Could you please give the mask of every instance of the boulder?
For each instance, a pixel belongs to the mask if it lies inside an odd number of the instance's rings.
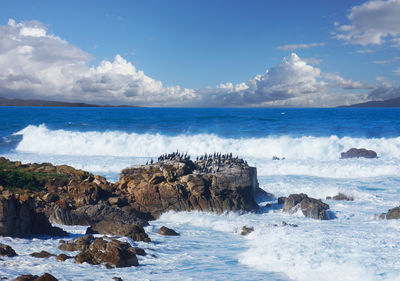
[[[17,256],[17,255],[13,248],[8,245],[0,243],[0,256],[12,257]]]
[[[60,261],[64,261],[68,259],[71,259],[72,257],[65,254],[60,254],[55,258]]]
[[[388,212],[386,213],[382,213],[380,216],[381,219],[400,219],[400,206],[396,207],[388,210]]]
[[[38,258],[48,258],[56,255],[50,253],[46,251],[42,251],[40,252],[35,252],[30,254],[30,256]]]
[[[178,236],[181,235],[174,230],[169,228],[168,228],[164,226],[160,227],[157,233],[164,236]]]
[[[149,212],[156,217],[162,213],[170,210],[181,211],[189,211],[193,210],[208,211],[220,213],[227,211],[258,211],[259,207],[254,198],[258,185],[256,168],[250,166],[241,159],[233,158],[229,155],[223,156],[210,155],[192,163],[188,158],[176,157],[160,157],[160,161],[153,164],[137,166],[125,169],[121,172],[119,182],[116,187],[121,193],[132,201],[135,208],[143,212]]]
[[[57,279],[52,275],[48,273],[46,273],[44,274],[38,278],[34,280],[37,281],[58,281],[58,279]]]
[[[59,247],[59,249],[66,251],[83,251],[88,250],[92,242],[94,242],[95,238],[94,239],[93,235],[84,235],[86,236],[79,237],[68,242],[62,243],[61,244]]]
[[[351,196],[348,196],[342,193],[338,193],[338,194],[332,197],[331,196],[327,196],[326,199],[329,200],[347,201],[352,201],[355,199]]]
[[[75,263],[82,263],[84,262],[95,265],[106,264],[106,266],[110,268],[117,267],[122,267],[139,266],[138,261],[136,256],[129,243],[123,242],[116,240],[112,240],[108,242],[105,241],[101,237],[91,243],[96,243],[99,239],[104,241],[97,242],[98,245],[104,245],[104,249],[98,250],[96,246],[90,245],[88,249],[84,250],[75,257]]]
[[[292,194],[287,197],[284,201],[283,212],[295,213],[300,209],[305,216],[310,218],[324,220],[330,219],[329,218],[327,211],[329,209],[329,205],[324,203],[320,200],[308,197],[306,194],[300,193],[302,194]]]
[[[359,157],[366,158],[377,158],[377,154],[376,152],[372,150],[368,150],[363,148],[352,148],[345,152],[342,152],[341,155],[341,159],[356,158],[361,158]]]
[[[43,212],[36,212],[36,209],[33,198],[31,197],[17,199],[14,194],[6,196],[0,196],[0,235],[4,236],[19,237],[27,237],[35,235],[67,236],[69,235],[58,227],[53,227]]]
[[[119,236],[128,237],[135,241],[140,241],[149,242],[152,240],[148,236],[144,230],[142,226],[134,224],[124,223],[118,221],[102,220],[88,228],[86,234],[100,234],[115,235]]]
[[[46,273],[41,276],[40,277],[36,275],[26,274],[28,275],[22,275],[13,280],[16,281],[59,281],[54,276],[48,273]]]

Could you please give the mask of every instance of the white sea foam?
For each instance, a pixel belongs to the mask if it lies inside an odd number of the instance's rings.
[[[336,178],[352,178],[400,175],[400,138],[385,138],[373,139],[344,137],[340,139],[336,136],[326,137],[310,137],[271,136],[263,138],[224,138],[214,135],[205,134],[169,136],[158,134],[140,134],[115,131],[101,132],[77,132],[62,130],[50,130],[45,125],[35,126],[31,125],[14,134],[22,135],[22,139],[16,148],[16,154],[6,156],[27,162],[57,162],[109,176],[115,179],[120,169],[133,164],[143,164],[151,158],[169,152],[178,150],[190,153],[193,158],[206,152],[220,151],[225,153],[230,152],[247,160],[249,164],[257,167],[259,175],[305,175]],[[375,159],[357,159],[339,160],[340,153],[352,147],[363,147],[375,150],[381,158]],[[283,161],[272,161],[274,155],[287,158]]]

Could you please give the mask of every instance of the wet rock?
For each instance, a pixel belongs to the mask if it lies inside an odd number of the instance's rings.
[[[35,203],[33,198],[28,196],[17,199],[15,194],[4,196],[0,196],[0,235],[4,236],[19,237],[28,237],[34,235],[68,236],[68,234],[60,228],[52,226],[44,213],[36,211]]]
[[[297,224],[291,224],[284,221],[282,221],[282,226],[299,227],[298,226]]]
[[[168,236],[178,236],[181,235],[174,230],[169,228],[168,228],[164,226],[162,226],[158,231],[157,233],[161,235]]]
[[[274,195],[270,193],[267,192],[261,188],[257,187],[255,193],[255,198],[257,202],[260,202],[272,200],[274,197]]]
[[[64,251],[84,251],[88,249],[89,249],[90,245],[95,239],[93,236],[94,235],[84,235],[86,236],[75,238],[77,239],[72,239],[71,241],[64,243],[62,243],[58,248]]]
[[[8,245],[0,243],[0,256],[12,257],[17,256],[17,255],[13,248]]]
[[[149,212],[156,217],[160,214],[169,210],[184,211],[196,210],[209,211],[220,213],[226,211],[258,211],[259,207],[254,198],[256,189],[258,185],[256,168],[248,166],[244,160],[234,158],[230,155],[210,155],[194,162],[185,157],[166,157],[153,164],[132,167],[123,170],[120,175],[120,181],[115,186],[121,193],[134,203],[135,208],[143,212]]]
[[[104,250],[97,250],[96,247],[89,247],[89,249],[85,250],[78,254],[75,258],[75,262],[80,263],[84,262],[95,265],[105,264],[108,268],[138,266],[138,261],[136,256],[129,243],[123,242],[116,240],[112,240],[107,242]]]
[[[123,281],[123,279],[119,277],[113,277],[112,279],[116,281]]]
[[[44,274],[38,278],[34,280],[37,281],[57,281],[59,280],[52,275],[48,273],[46,273]]]
[[[71,259],[72,257],[65,254],[60,254],[55,258],[60,261],[64,261],[68,259]]]
[[[400,219],[400,206],[396,207],[388,210],[388,212],[386,213],[382,213],[380,216],[381,219]]]
[[[48,258],[56,255],[50,253],[46,251],[42,251],[40,252],[35,252],[30,254],[30,256],[38,258]]]
[[[127,224],[116,221],[103,220],[93,225],[87,229],[87,234],[104,234],[121,236],[125,237],[129,237],[135,241],[140,241],[149,242],[152,240],[148,236],[144,230],[142,226],[134,224]]]
[[[254,227],[250,227],[244,226],[242,228],[241,235],[242,235],[244,236],[249,234],[254,231]]]
[[[352,201],[355,199],[351,196],[348,196],[342,193],[338,193],[338,194],[332,197],[331,196],[327,196],[326,199],[329,200],[335,200],[348,201]]]
[[[302,194],[291,194],[285,199],[283,208],[283,212],[295,213],[300,209],[305,216],[310,218],[324,220],[330,219],[329,218],[327,211],[329,209],[329,205],[324,203],[320,200],[308,197],[306,194],[300,193]]]
[[[16,281],[59,281],[54,276],[48,273],[46,273],[41,276],[40,277],[36,275],[26,274],[28,275],[22,275],[13,280]]]
[[[366,158],[377,158],[377,154],[376,152],[372,150],[368,150],[364,148],[352,148],[345,152],[342,152],[341,155],[341,159],[356,158],[361,158],[359,157]]]
[[[128,249],[136,255],[145,256],[147,255],[147,254],[143,248],[136,247],[132,247]]]
[[[277,204],[281,205],[279,204],[284,204],[286,199],[286,197],[279,197],[277,201]]]

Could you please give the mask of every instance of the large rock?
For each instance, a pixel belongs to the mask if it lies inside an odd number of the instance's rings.
[[[17,255],[13,248],[8,245],[0,243],[0,256],[4,256],[11,257],[17,256]]]
[[[229,155],[211,155],[194,162],[185,157],[179,157],[175,155],[161,156],[158,162],[148,165],[136,166],[125,169],[121,172],[117,187],[123,195],[129,198],[133,206],[143,212],[149,212],[156,216],[169,210],[184,211],[196,210],[217,212],[232,211],[258,211],[258,206],[254,198],[255,192],[258,186],[256,168],[250,166],[241,159],[236,159]]]
[[[382,213],[380,216],[381,219],[400,219],[400,206],[396,207],[388,210],[388,212],[386,213]]]
[[[128,237],[135,241],[139,241],[150,242],[150,239],[144,230],[142,226],[134,224],[127,224],[117,221],[103,220],[93,225],[87,229],[87,234],[100,234],[115,235],[119,236]]]
[[[79,238],[70,242],[64,244],[60,246],[60,249],[65,250],[62,246],[66,244],[75,245],[75,248],[71,247],[72,250],[78,250],[82,251],[75,257],[75,263],[84,263],[84,262],[95,265],[106,264],[106,266],[110,268],[115,267],[122,267],[139,266],[138,261],[135,253],[138,249],[131,247],[129,243],[123,242],[116,240],[107,241],[101,238],[94,239],[93,236],[89,236],[81,237],[80,241]]]
[[[296,213],[300,209],[305,216],[310,218],[324,220],[330,219],[329,218],[327,211],[329,209],[329,205],[324,203],[320,200],[308,197],[306,194],[300,193],[302,194],[292,194],[288,197],[283,199],[284,201],[283,212]]]
[[[23,275],[20,276],[13,280],[16,281],[55,281],[59,280],[57,279],[52,275],[48,273],[46,273],[41,276],[40,277],[36,275],[29,274]]]
[[[14,194],[5,196],[0,196],[0,235],[4,236],[19,237],[28,237],[34,235],[68,236],[68,234],[59,228],[52,226],[44,213],[38,212],[36,211],[34,201],[31,197],[22,198],[20,197],[18,201]]]
[[[169,228],[168,228],[164,226],[162,226],[158,231],[157,233],[164,236],[178,236],[181,235],[174,230]]]
[[[372,150],[368,150],[363,148],[357,149],[359,148],[352,148],[345,152],[342,152],[341,155],[341,159],[356,158],[377,158],[377,154],[376,152]]]

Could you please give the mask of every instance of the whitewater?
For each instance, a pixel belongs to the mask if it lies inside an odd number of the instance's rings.
[[[70,260],[62,263],[52,258],[41,260],[30,257],[28,253],[44,250],[57,254],[58,239],[14,239],[0,236],[0,242],[11,246],[20,254],[17,258],[0,260],[0,276],[12,278],[25,273],[40,274],[49,272],[61,280],[110,280],[116,275],[125,280],[366,280],[400,280],[400,258],[399,221],[378,219],[379,214],[400,205],[400,109],[142,109],[0,108],[0,121],[4,124],[0,131],[0,156],[24,162],[50,162],[54,164],[66,164],[104,176],[111,181],[117,181],[120,170],[134,164],[143,164],[167,152],[179,151],[188,153],[193,159],[205,153],[222,152],[237,155],[256,167],[260,187],[275,196],[269,201],[260,201],[261,213],[255,214],[184,212],[170,212],[163,215],[146,229],[153,243],[128,242],[144,248],[150,255],[139,258],[140,267],[110,270],[101,266],[79,265]],[[299,213],[291,215],[283,212],[274,205],[278,197],[302,192],[328,203],[335,219],[327,221],[310,220]],[[340,159],[340,153],[354,147],[376,150],[379,159]],[[182,235],[177,238],[159,236],[156,232],[161,225],[173,228]],[[340,192],[353,197],[355,201],[337,201],[324,199]],[[63,227],[75,237],[85,233],[85,227]],[[246,236],[240,236],[243,225],[254,227],[255,231]],[[282,221],[298,227],[283,226]],[[286,159],[276,161],[273,156]]]

